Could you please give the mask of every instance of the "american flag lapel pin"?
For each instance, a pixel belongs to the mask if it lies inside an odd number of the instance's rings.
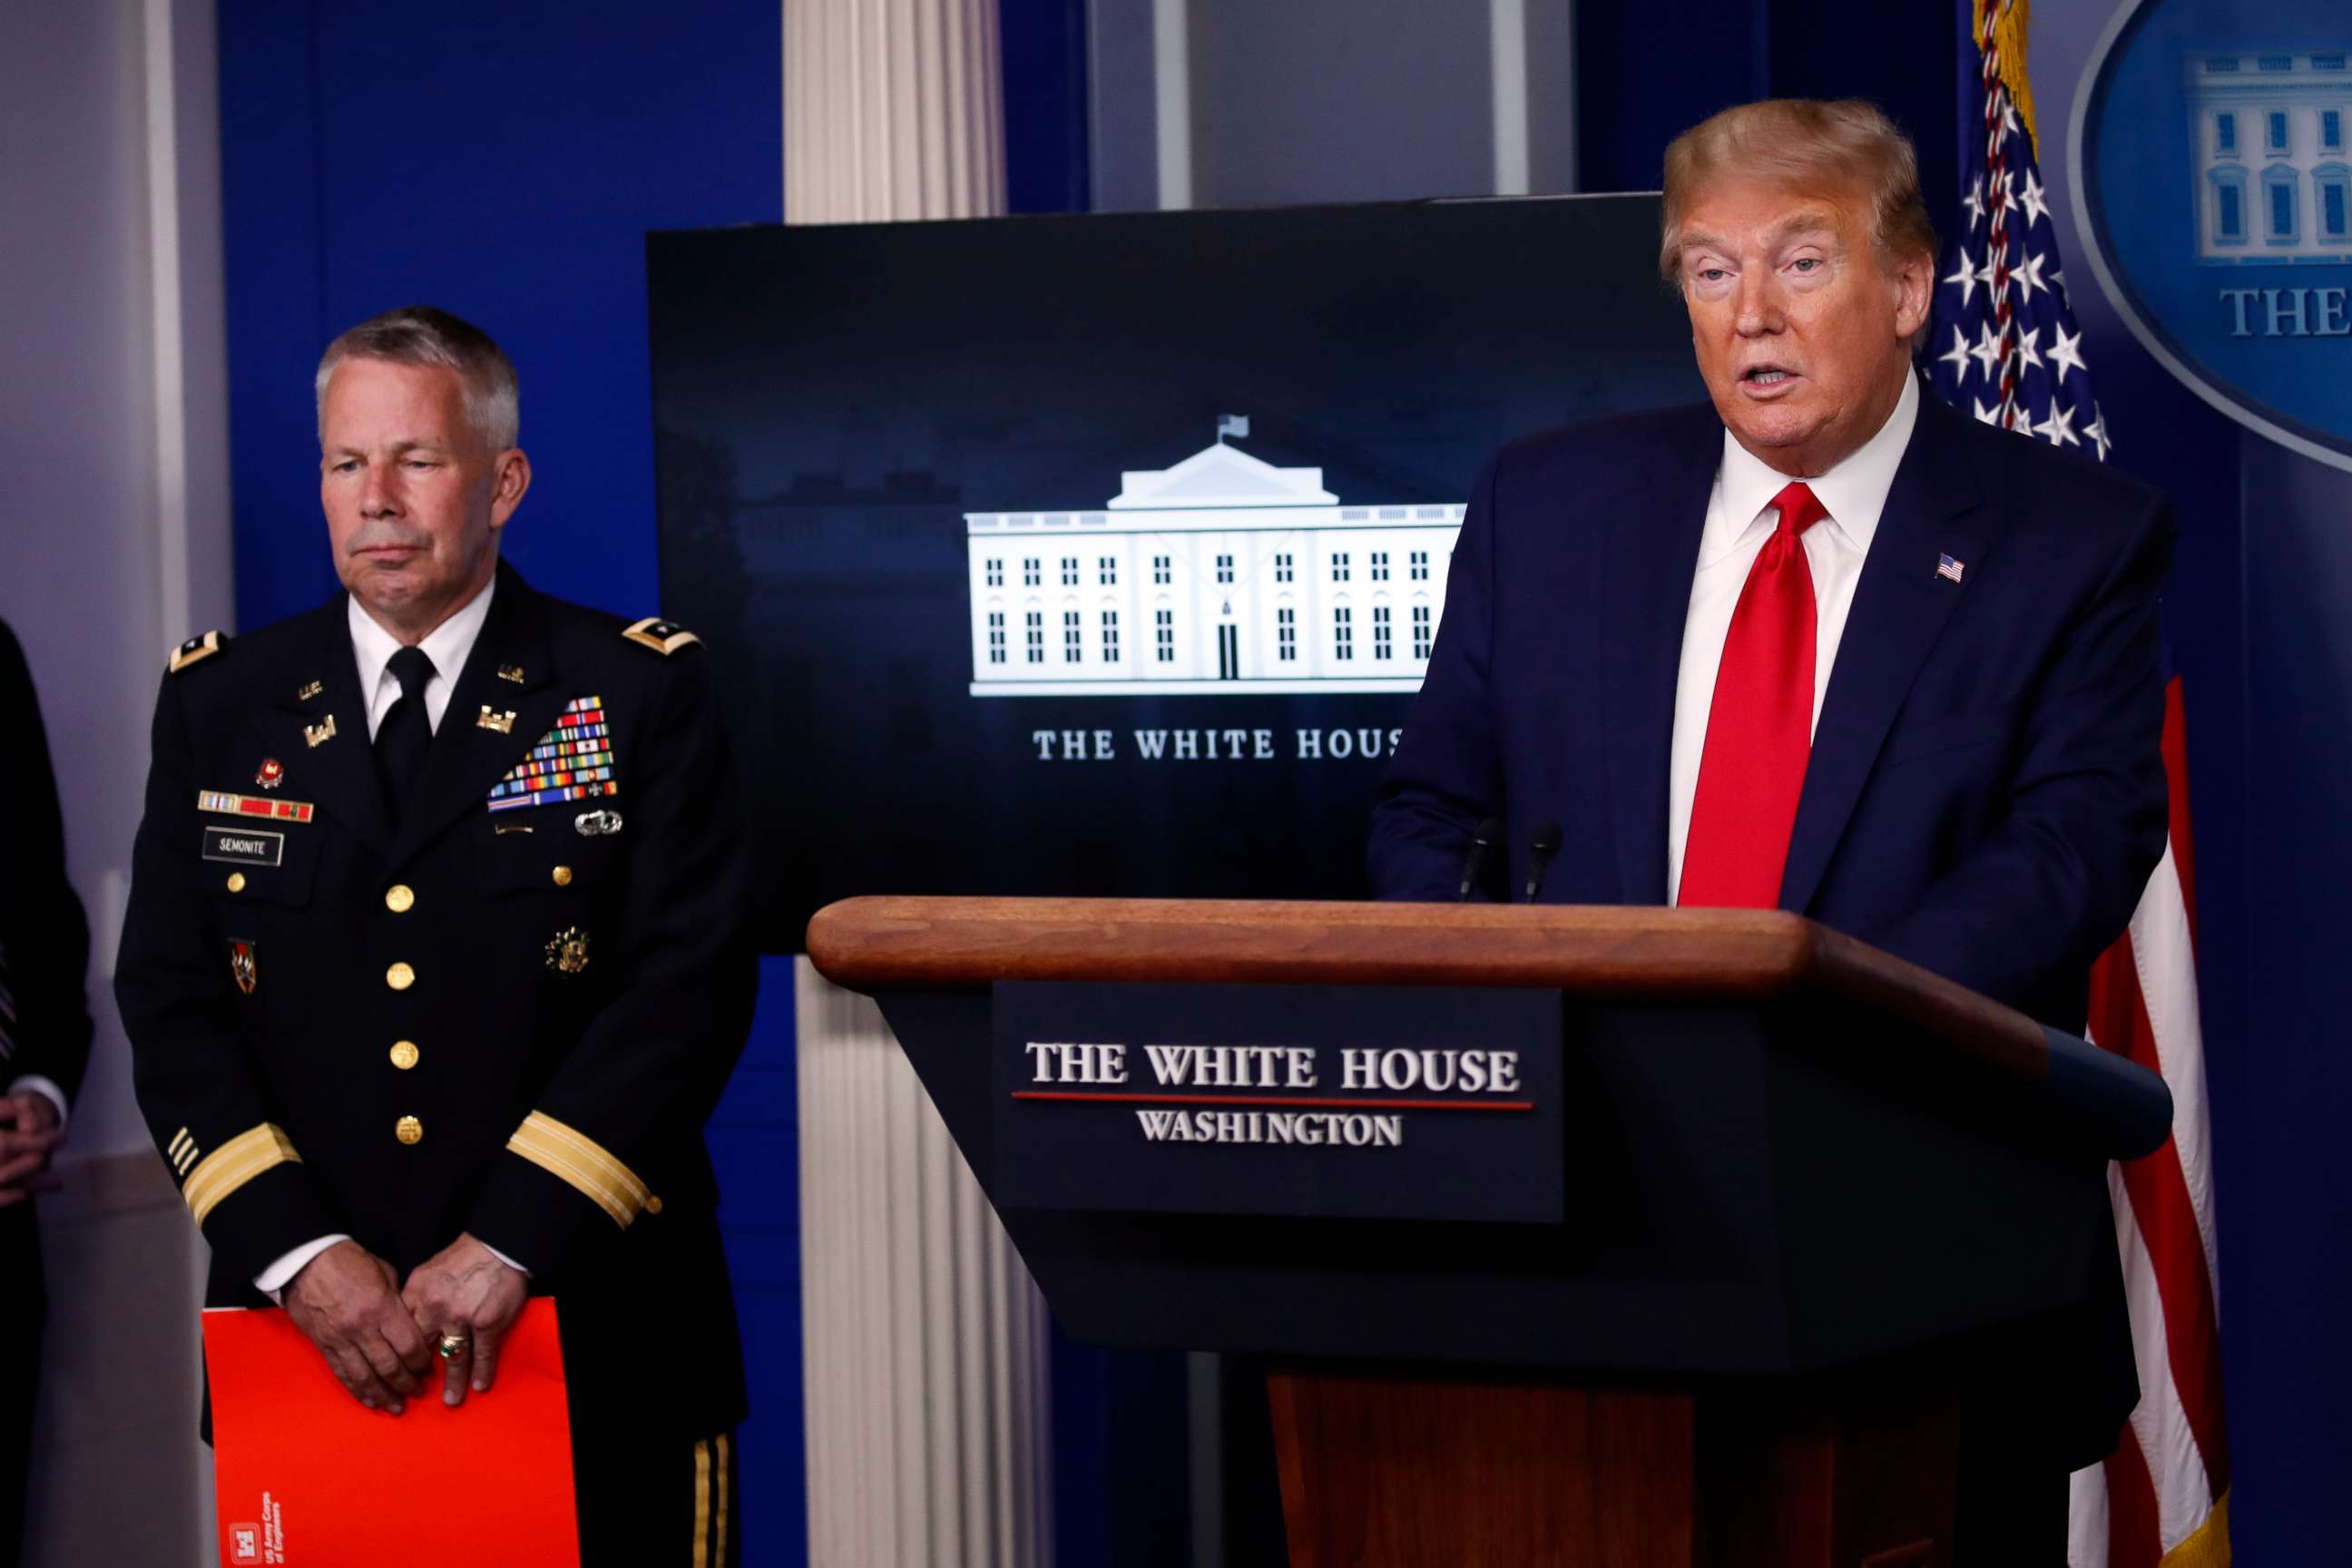
[[[1958,584],[1962,582],[1966,564],[1947,554],[1940,554],[1936,574],[1937,578]]]

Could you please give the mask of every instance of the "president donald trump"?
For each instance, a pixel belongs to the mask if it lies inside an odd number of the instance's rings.
[[[1923,399],[1912,356],[1932,298],[1935,244],[1909,143],[1864,103],[1777,100],[1729,109],[1680,136],[1667,152],[1661,268],[1684,300],[1710,405],[1643,412],[1538,433],[1505,447],[1480,476],[1456,549],[1440,637],[1375,813],[1369,863],[1380,897],[1452,900],[1482,819],[1502,818],[1508,847],[1477,879],[1489,898],[1524,888],[1538,827],[1557,823],[1559,844],[1539,882],[1546,901],[1780,908],[1802,913],[2073,1032],[2083,1027],[2090,963],[2124,928],[2165,841],[2158,605],[2174,532],[2165,500],[2123,476]],[[2054,1550],[2065,1535],[2062,1470],[2105,1454],[2136,1397],[2118,1289],[2107,1277],[2045,1373],[2082,1395],[2053,1426],[2025,1506],[2046,1512]]]

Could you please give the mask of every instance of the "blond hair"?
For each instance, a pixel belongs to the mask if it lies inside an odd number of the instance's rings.
[[[1678,280],[1683,214],[1702,186],[1723,176],[1811,191],[1857,191],[1869,198],[1874,212],[1873,238],[1884,265],[1916,253],[1934,258],[1938,242],[1920,190],[1916,157],[1910,142],[1885,113],[1866,100],[1765,100],[1727,109],[1683,132],[1666,149],[1660,266],[1668,282]]]

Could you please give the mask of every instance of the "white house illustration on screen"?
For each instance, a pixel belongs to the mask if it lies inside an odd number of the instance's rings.
[[[1246,420],[1227,416],[1217,443],[1165,470],[1123,472],[1121,492],[1100,511],[966,513],[974,697],[1414,692],[1423,679],[1443,605],[1449,562],[1465,508],[1459,503],[1346,507],[1323,488],[1320,468],[1276,468],[1224,442],[1225,434],[1247,436]]]

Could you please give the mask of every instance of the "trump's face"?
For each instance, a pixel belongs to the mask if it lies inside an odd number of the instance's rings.
[[[321,419],[321,498],[339,578],[373,618],[404,641],[418,641],[485,586],[495,568],[497,536],[520,500],[530,476],[527,458],[520,449],[496,451],[467,416],[462,378],[456,369],[353,357],[335,366],[324,395]]]
[[[1884,258],[1873,238],[1870,203],[1861,191],[1818,193],[1723,177],[1698,189],[1682,215],[1678,272],[1700,370],[1720,417],[1744,447],[1769,466],[1794,478],[1817,476],[1863,445],[1891,415],[1910,369],[1909,340],[1924,324],[1932,289],[1933,263],[1927,257]]]

